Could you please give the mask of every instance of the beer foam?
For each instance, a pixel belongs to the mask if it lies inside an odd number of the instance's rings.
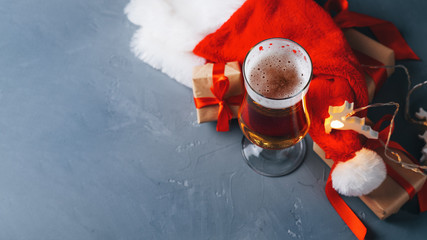
[[[311,71],[307,66],[307,64],[304,64],[299,57],[294,54],[288,54],[284,51],[281,53],[269,51],[254,59],[248,67],[248,75],[246,76],[250,85],[256,92],[265,97],[269,98],[278,99],[289,98],[298,94],[306,85],[309,79]]]
[[[312,76],[312,65],[311,60],[307,52],[297,43],[287,39],[281,38],[270,38],[259,43],[250,50],[245,59],[243,66],[243,73],[245,80],[246,91],[253,100],[262,105],[269,108],[283,108],[291,106],[300,101],[306,93]]]

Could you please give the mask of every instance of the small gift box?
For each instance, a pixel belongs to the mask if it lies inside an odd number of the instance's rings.
[[[217,131],[229,131],[229,120],[237,117],[239,108],[244,95],[244,88],[239,62],[229,62],[227,63],[210,63],[200,66],[196,66],[193,70],[193,91],[194,99],[197,110],[197,117],[198,123],[200,123],[217,120]]]
[[[387,47],[363,34],[353,29],[344,29],[343,31],[346,38],[349,44],[357,58],[362,65],[362,68],[365,72],[365,76],[368,89],[369,101],[371,102],[373,98],[375,93],[379,90],[389,75],[390,76],[394,71],[393,67],[382,68],[379,66],[394,66],[395,62],[395,55],[393,50]],[[380,68],[372,67],[376,66]]]
[[[368,194],[360,197],[361,200],[382,220],[395,213],[416,193],[420,191],[426,180],[426,176],[420,174],[405,168],[390,160],[384,156],[384,148],[378,148],[376,151],[383,159],[387,166],[387,176],[383,183],[379,187]],[[324,151],[314,142],[313,149],[330,168],[334,162],[330,159],[326,159]],[[391,149],[400,156],[403,162],[412,163],[412,162],[405,153],[399,150]]]

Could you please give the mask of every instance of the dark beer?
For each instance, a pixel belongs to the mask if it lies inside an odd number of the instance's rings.
[[[270,149],[283,149],[294,145],[302,139],[307,133],[310,125],[310,121],[306,110],[305,101],[305,96],[311,77],[311,63],[301,51],[295,49],[288,45],[276,46],[271,43],[253,50],[254,54],[252,58],[248,60],[249,54],[245,62],[243,68],[247,93],[239,111],[239,124],[245,136],[253,143],[263,148]],[[269,49],[274,47],[274,51]]]
[[[289,147],[294,145],[299,141],[307,134],[310,124],[305,108],[304,100],[299,101],[298,103],[290,107],[282,109],[269,109],[257,103],[248,95],[246,95],[241,108],[239,116],[239,123],[243,133],[250,141],[263,148],[270,149],[280,149]]]

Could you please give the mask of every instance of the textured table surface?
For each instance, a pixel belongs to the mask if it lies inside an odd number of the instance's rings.
[[[48,0],[0,0],[0,239],[268,239],[355,239],[354,235],[336,213],[325,196],[324,188],[329,169],[310,149],[302,166],[291,175],[280,178],[268,178],[255,174],[242,160],[240,145],[242,134],[235,120],[231,123],[231,132],[217,134],[214,122],[198,125],[191,90],[183,86],[137,59],[130,51],[129,42],[137,27],[131,24],[123,13],[127,0],[58,1]],[[422,59],[427,59],[425,40],[427,36],[427,3],[420,1],[360,1],[349,1],[351,10],[394,22],[409,44]],[[396,214],[385,220],[380,220],[357,198],[343,198],[368,227],[368,239],[427,239],[427,213],[419,214],[416,199],[411,200]],[[393,138],[419,159],[423,142],[417,137],[422,131],[407,123],[400,113]],[[407,85],[403,72],[396,70],[375,98],[376,102],[395,101],[404,103]],[[407,66],[415,83],[427,80],[427,61],[399,61]],[[426,88],[413,97],[412,109],[427,108]],[[379,109],[374,115],[382,116]]]

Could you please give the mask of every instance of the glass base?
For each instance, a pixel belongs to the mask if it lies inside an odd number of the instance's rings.
[[[286,175],[294,171],[300,166],[304,159],[306,151],[306,144],[304,138],[300,140],[297,144],[291,147],[283,149],[275,150],[264,149],[256,145],[251,142],[245,137],[243,137],[242,142],[242,154],[246,162],[253,170],[259,174],[270,177],[278,177]]]

